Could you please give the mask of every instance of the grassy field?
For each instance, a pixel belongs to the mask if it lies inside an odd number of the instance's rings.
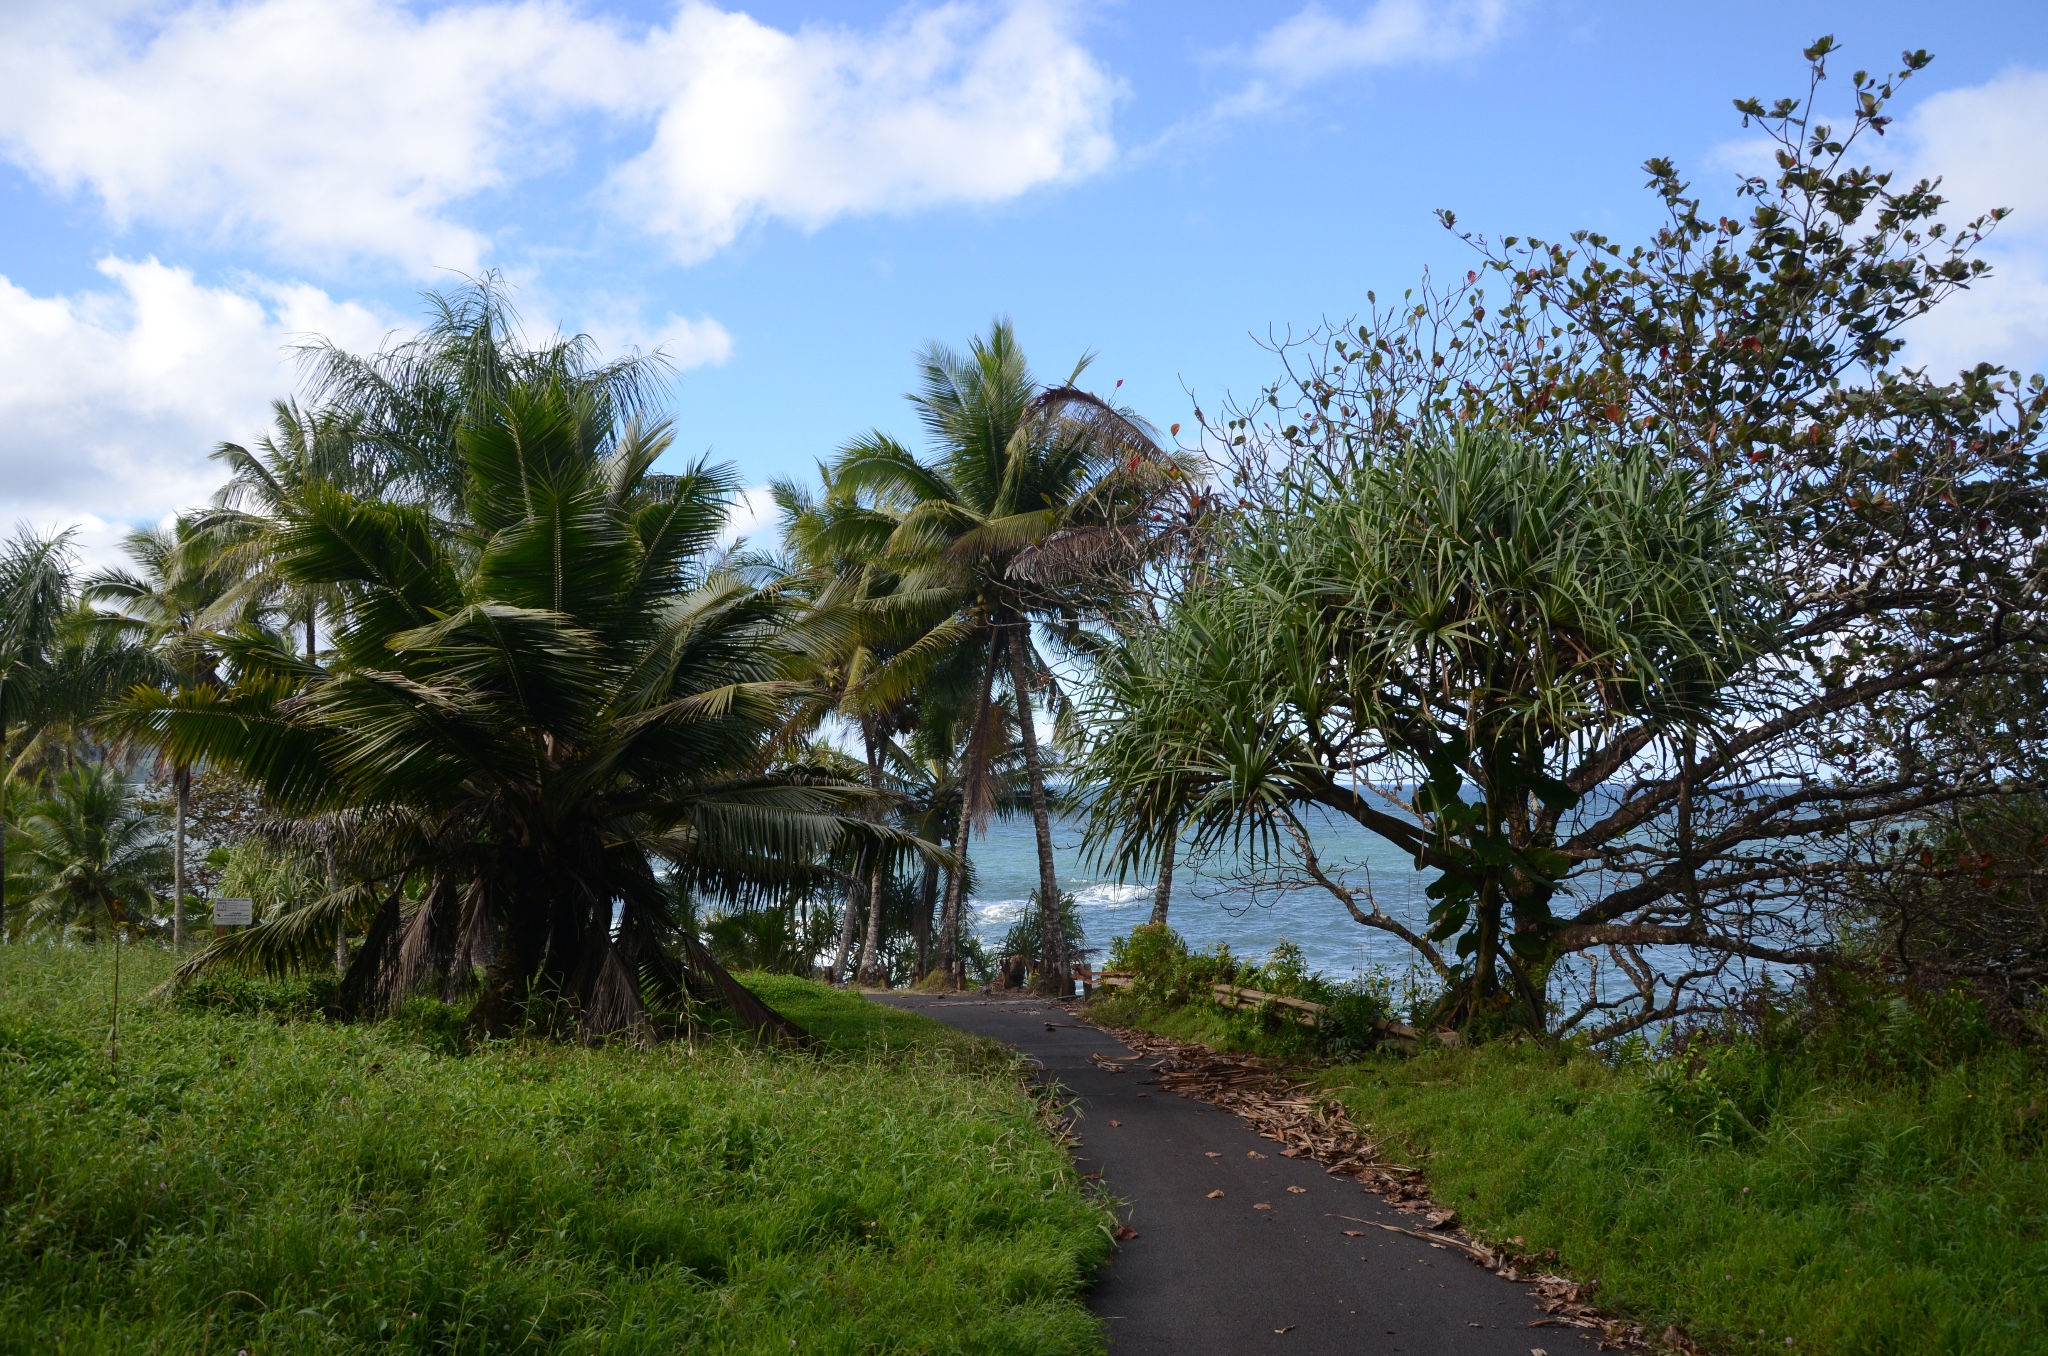
[[[454,1054],[446,1014],[417,1004],[404,1021],[356,1028],[270,1012],[262,986],[224,994],[242,1013],[179,1006],[124,1012],[117,1069],[109,1063],[107,952],[0,947],[0,1352],[651,1352],[1098,1352],[1101,1337],[1076,1296],[1108,1249],[1108,1216],[1087,1201],[1065,1153],[1041,1131],[1034,1105],[996,1055],[937,1024],[792,980],[760,980],[762,991],[822,1034],[836,1053],[796,1056],[724,1044],[648,1051],[517,1042]],[[162,953],[128,952],[123,990],[134,994],[168,968]]]
[[[2020,1050],[1993,1047],[1938,1068],[1926,1062],[1886,1074],[1820,1049],[1766,1066],[1735,1048],[1702,1078],[1678,1079],[1646,1062],[1614,1064],[1590,1054],[1503,1043],[1403,1057],[1388,1054],[1320,1069],[1315,1076],[1383,1139],[1389,1156],[1423,1162],[1435,1195],[1485,1235],[1558,1250],[1572,1274],[1598,1279],[1600,1302],[1643,1320],[1655,1335],[1674,1322],[1714,1353],[1804,1352],[1848,1356],[2038,1356],[2048,1347],[2048,1076]],[[1261,1033],[1208,1004],[1145,1012],[1126,1002],[1111,1010],[1120,1021],[1191,1039],[1213,1026],[1236,1048],[1286,1055],[1300,1044],[1292,1033]]]

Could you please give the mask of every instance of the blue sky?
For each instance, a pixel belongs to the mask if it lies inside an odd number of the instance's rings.
[[[393,0],[253,0],[231,4],[12,0],[0,21],[0,523],[78,524],[88,554],[104,554],[123,524],[159,519],[211,489],[210,446],[260,432],[269,398],[292,392],[287,344],[310,330],[365,347],[417,316],[417,293],[460,270],[503,269],[530,330],[587,329],[609,349],[664,344],[681,369],[673,399],[679,451],[735,461],[748,484],[804,471],[843,439],[872,425],[912,432],[901,398],[914,350],[933,338],[957,343],[1006,313],[1046,377],[1097,351],[1092,375],[1163,425],[1188,418],[1189,397],[1253,390],[1275,370],[1252,336],[1346,315],[1431,268],[1463,271],[1469,256],[1432,221],[1438,206],[1487,233],[1642,232],[1652,223],[1640,162],[1667,153],[1717,195],[1753,153],[1729,99],[1802,90],[1801,46],[1829,31],[1845,45],[1836,69],[1888,68],[1907,45],[1936,53],[1875,155],[1902,172],[1944,174],[1964,208],[2018,208],[1991,248],[1997,281],[1921,326],[1910,354],[1946,368],[1984,357],[2038,368],[2048,356],[2048,4],[1594,3],[1590,0],[1379,0],[1319,5],[1011,4],[403,4]]]

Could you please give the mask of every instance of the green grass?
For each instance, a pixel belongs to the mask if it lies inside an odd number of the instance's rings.
[[[1317,1046],[1314,1031],[1290,1019],[1249,1010],[1230,1010],[1204,1000],[1174,1005],[1144,1003],[1127,994],[1109,993],[1089,1004],[1089,1018],[1105,1025],[1141,1029],[1229,1053],[1247,1053],[1280,1060],[1313,1059]]]
[[[1437,1199],[1460,1210],[1466,1224],[1495,1239],[1523,1238],[1528,1251],[1556,1248],[1572,1275],[1599,1280],[1598,1301],[1642,1320],[1654,1336],[1674,1322],[1716,1354],[1798,1351],[1845,1356],[2040,1356],[2048,1345],[2048,1074],[2024,1051],[1994,1046],[1942,1069],[1923,1066],[1912,1076],[1860,1066],[1824,1048],[1797,1054],[1744,1081],[1741,1049],[1719,1064],[1723,1084],[1672,1083],[1644,1064],[1615,1067],[1590,1054],[1498,1043],[1405,1056],[1386,1054],[1324,1069],[1320,1079],[1395,1157],[1422,1163]],[[1096,1014],[1190,1040],[1221,1034],[1220,1047],[1286,1055],[1290,1047],[1210,1004],[1150,1009],[1099,1004]],[[1723,1086],[1750,1110],[1711,1122],[1702,1093]]]
[[[762,999],[820,1039],[828,1050],[845,1055],[872,1057],[914,1051],[952,1059],[969,1068],[1009,1059],[1000,1045],[910,1011],[871,1001],[855,993],[788,976],[751,972],[740,976],[741,981]]]
[[[118,1072],[108,1068],[106,952],[0,947],[0,1352],[678,1352],[1097,1352],[1102,1339],[1077,1295],[1109,1248],[1106,1225],[1014,1076],[933,1023],[787,980],[755,982],[827,1038],[827,1056],[765,1052],[730,1043],[642,1050],[513,1042],[458,1055],[431,1004],[383,1026],[341,1026],[293,1015],[288,987],[232,986],[215,1004],[124,1012]],[[168,957],[134,949],[123,965],[127,993],[164,974]]]

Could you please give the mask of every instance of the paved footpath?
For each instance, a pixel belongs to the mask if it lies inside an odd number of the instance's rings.
[[[1123,1244],[1090,1295],[1117,1356],[1200,1356],[1270,1352],[1299,1356],[1523,1356],[1577,1356],[1597,1350],[1591,1338],[1573,1329],[1529,1326],[1543,1315],[1528,1287],[1497,1278],[1456,1253],[1358,1221],[1418,1226],[1349,1179],[1327,1175],[1313,1162],[1288,1159],[1231,1113],[1162,1091],[1123,1043],[1036,999],[891,994],[881,999],[1003,1042],[1034,1058],[1075,1098],[1082,1170],[1099,1171],[1139,1236]],[[1092,1062],[1090,1054],[1129,1061],[1132,1070],[1114,1074]]]

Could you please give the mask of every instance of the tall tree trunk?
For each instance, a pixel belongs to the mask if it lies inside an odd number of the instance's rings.
[[[837,986],[843,982],[848,957],[852,947],[856,917],[864,888],[856,873],[849,888],[842,916],[839,936],[827,982]]]
[[[1154,904],[1150,919],[1151,924],[1164,927],[1167,923],[1175,867],[1179,822],[1177,816],[1172,822],[1163,846]]]
[[[856,970],[858,980],[865,985],[878,983],[877,967],[880,949],[885,898],[885,864],[887,856],[878,843],[876,848],[870,878],[867,928]],[[883,789],[880,757],[872,715],[863,715],[862,728],[871,789],[879,795]],[[868,817],[879,824],[883,812],[878,804],[869,808]]]
[[[1039,864],[1041,925],[1043,944],[1040,971],[1040,991],[1065,997],[1072,989],[1066,942],[1064,938],[1050,828],[1049,812],[1030,696],[1028,652],[1028,622],[1019,622],[1010,649],[1010,665],[1017,706],[1017,717],[1028,777]]]
[[[937,948],[937,962],[950,988],[964,988],[964,970],[959,946],[962,902],[967,859],[969,827],[964,811],[955,835],[954,848],[957,867],[947,872]]]
[[[0,944],[6,941],[6,856],[5,849],[9,817],[8,791],[11,783],[11,760],[8,756],[9,750],[5,717],[5,683],[0,681]]]
[[[338,922],[334,950],[334,962],[338,974],[346,975],[349,959],[346,921],[344,916]],[[336,868],[333,848],[330,843],[324,850],[327,889],[330,897],[338,891],[338,873]]]
[[[963,921],[968,846],[976,807],[975,801],[986,773],[986,734],[992,706],[992,693],[1002,636],[999,629],[992,630],[974,715],[969,727],[966,765],[961,787],[961,806],[955,844],[957,867],[949,873],[941,929],[941,960],[953,988],[964,988],[964,970],[958,945]]]
[[[885,979],[879,971],[881,938],[884,923],[883,911],[886,900],[884,863],[887,855],[878,849],[870,878],[868,918],[857,970],[859,981],[863,984],[886,987]]]
[[[917,900],[917,906],[913,921],[913,937],[915,953],[913,982],[921,983],[930,969],[933,914],[937,901],[939,867],[936,862],[926,860]]]
[[[190,768],[181,764],[173,769],[175,804],[173,907],[173,952],[182,952],[185,940],[186,857],[191,775]]]

